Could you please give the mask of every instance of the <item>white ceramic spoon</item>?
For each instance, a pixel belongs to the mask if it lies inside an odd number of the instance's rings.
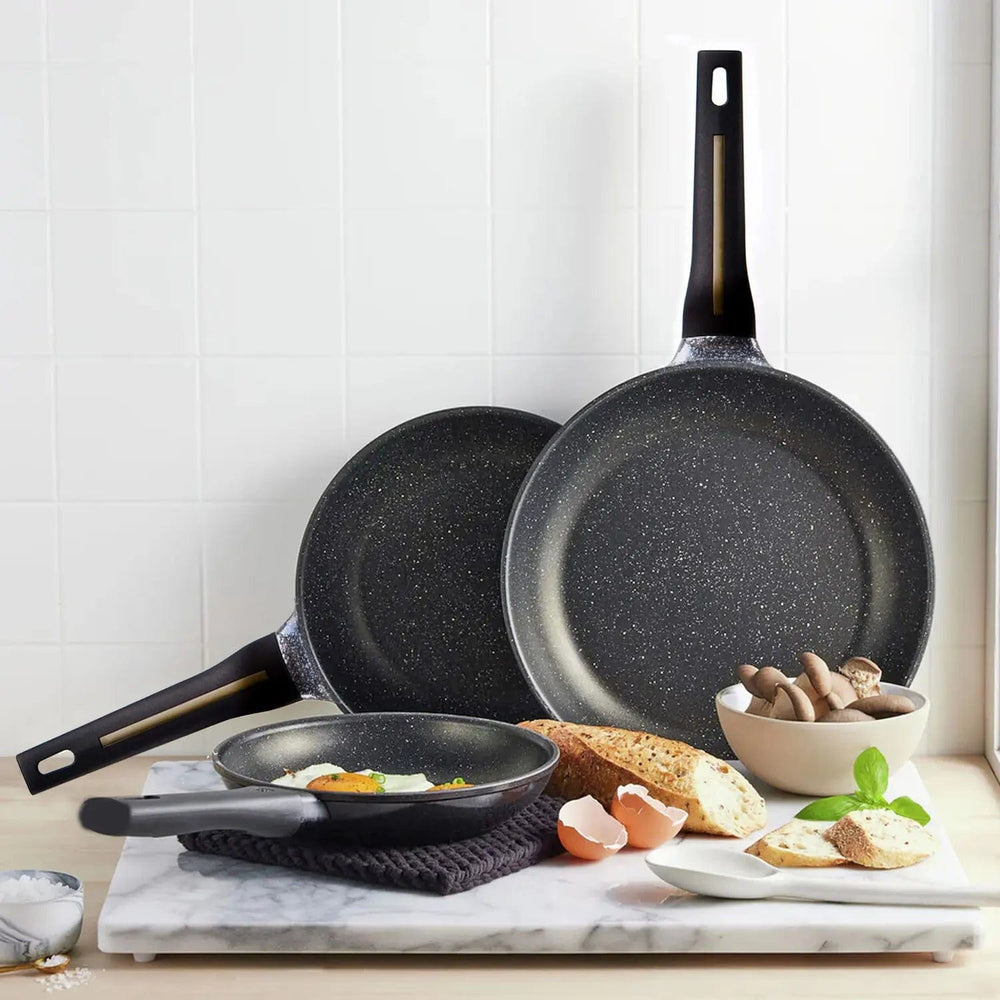
[[[1000,906],[1000,885],[949,889],[912,884],[883,885],[802,878],[775,867],[753,855],[711,847],[678,849],[674,846],[655,850],[647,856],[646,863],[659,878],[673,886],[696,894],[735,899],[756,899],[776,896],[825,901],[856,903],[939,906]]]

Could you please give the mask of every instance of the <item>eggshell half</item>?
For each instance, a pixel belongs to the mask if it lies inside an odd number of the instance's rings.
[[[655,848],[676,836],[689,816],[687,812],[678,808],[667,806],[651,796],[647,788],[638,784],[619,785],[611,804],[611,815],[623,824],[627,831],[629,845],[641,849]]]
[[[585,860],[599,860],[616,853],[624,847],[628,841],[627,829],[608,813],[594,797],[588,796],[566,802],[561,808],[558,816],[557,829],[559,840],[568,853]]]

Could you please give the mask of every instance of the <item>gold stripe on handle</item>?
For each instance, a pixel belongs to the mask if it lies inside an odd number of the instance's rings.
[[[724,216],[725,194],[725,135],[714,135],[713,140],[713,237],[712,292],[713,314],[717,316],[723,314],[724,262]]]
[[[100,742],[105,748],[148,731],[164,723],[221,700],[237,692],[254,686],[267,680],[268,676],[267,671],[260,671],[254,674],[238,679],[214,690],[203,694],[101,737]]]

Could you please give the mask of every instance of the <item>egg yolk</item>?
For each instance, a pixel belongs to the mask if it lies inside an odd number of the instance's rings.
[[[316,791],[368,793],[377,793],[383,790],[379,783],[369,776],[351,772],[323,775],[314,779],[307,784],[306,789]]]
[[[473,787],[472,783],[467,782],[461,779],[456,779],[449,782],[434,785],[427,791],[445,790],[468,787]]]

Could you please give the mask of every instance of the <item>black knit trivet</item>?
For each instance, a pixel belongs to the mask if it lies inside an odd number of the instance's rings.
[[[232,831],[217,830],[179,836],[181,844],[191,851],[304,870],[382,886],[410,889],[445,895],[465,891],[535,864],[563,851],[556,834],[557,815],[563,800],[544,796],[512,818],[486,834],[453,843],[406,848],[355,848],[326,843],[260,837]]]

